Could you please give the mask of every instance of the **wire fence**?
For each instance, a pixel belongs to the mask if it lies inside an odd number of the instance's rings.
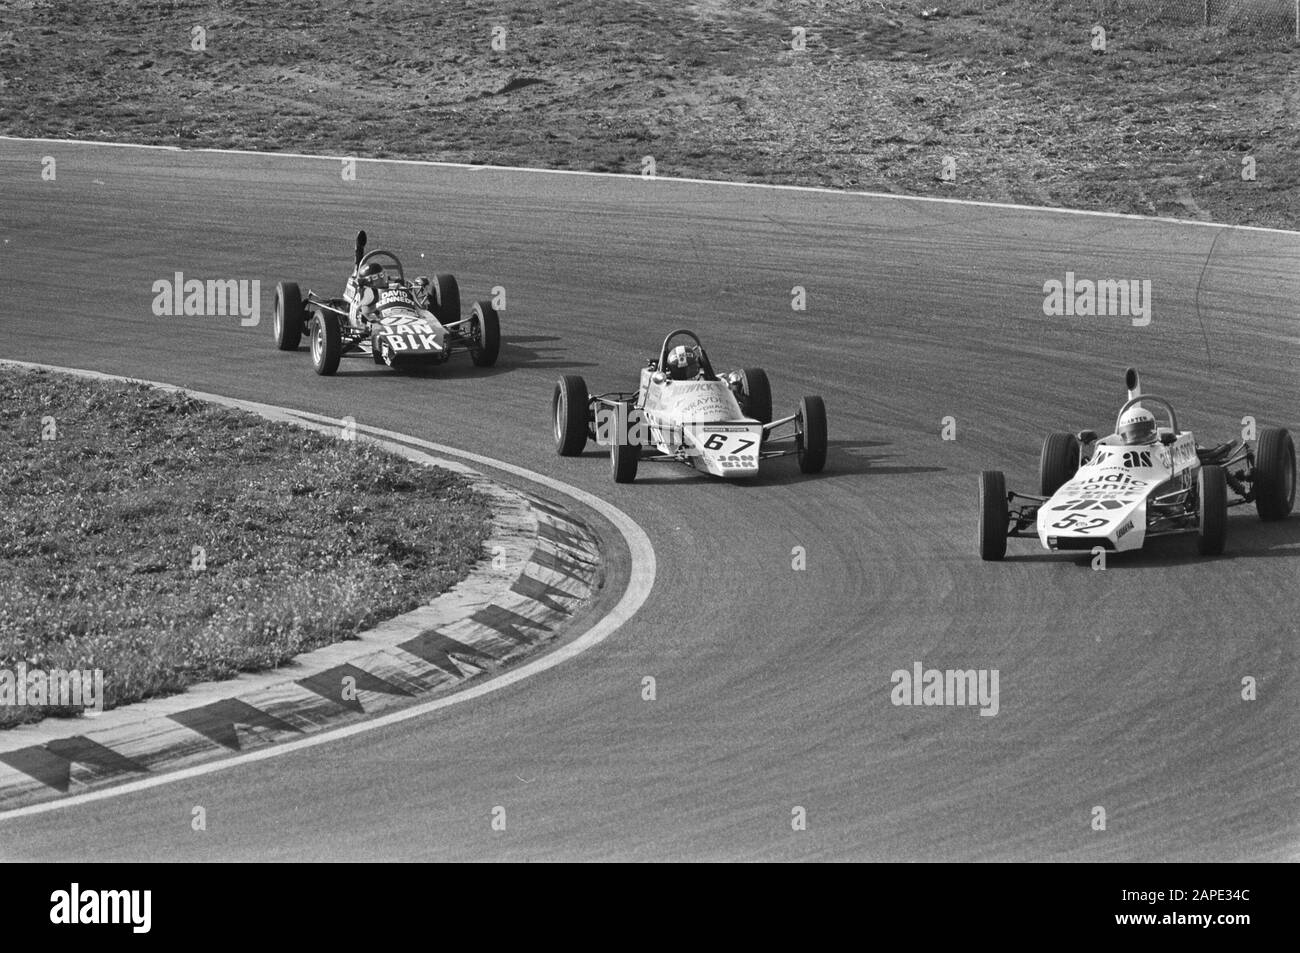
[[[1105,12],[1135,15],[1153,23],[1159,22],[1222,28],[1235,32],[1246,32],[1275,37],[1287,36],[1300,42],[1300,0],[1103,0],[1102,6]]]

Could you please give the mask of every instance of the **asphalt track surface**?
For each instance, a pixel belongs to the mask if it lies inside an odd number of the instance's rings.
[[[1108,428],[1123,398],[1122,368],[1134,363],[1206,443],[1231,438],[1247,413],[1263,424],[1298,425],[1300,239],[1294,235],[811,192],[362,162],[355,182],[343,182],[337,161],[0,142],[3,356],[131,375],[338,416],[491,455],[563,479],[614,502],[649,532],[659,562],[655,590],[637,617],[591,652],[510,688],[397,726],[189,781],[0,824],[4,859],[887,859],[1218,860],[1295,858],[1300,837],[1300,698],[1296,678],[1300,517],[1264,525],[1246,508],[1232,511],[1226,555],[1201,559],[1189,540],[1169,541],[1092,571],[1084,555],[1054,555],[1013,539],[1005,564],[982,564],[975,553],[976,472],[1002,467],[1012,488],[1034,491],[1040,439],[1051,429]],[[635,485],[615,486],[594,447],[579,461],[553,455],[548,400],[558,373],[583,373],[593,389],[628,389],[667,329],[695,327],[718,365],[766,367],[780,414],[807,392],[825,396],[832,437],[826,473],[807,479],[786,459],[752,485],[729,484],[666,465],[644,464]],[[308,354],[273,350],[269,310],[278,277],[338,294],[358,226],[416,270],[454,270],[467,300],[506,286],[503,359],[487,374],[460,360],[434,372],[405,374],[348,359],[333,380],[313,375]],[[1153,323],[1136,328],[1124,317],[1044,317],[1042,284],[1069,271],[1088,277],[1152,279]],[[154,317],[152,283],[179,271],[188,277],[261,279],[263,319]],[[999,669],[1000,711],[891,705],[892,671],[927,667]],[[208,832],[190,831],[192,806],[207,808]],[[41,156],[57,157],[57,180],[41,181]],[[792,286],[807,288],[808,311],[791,311]],[[1258,701],[1240,699],[1245,676],[1258,679]],[[507,808],[507,831],[491,830],[493,807]],[[791,830],[793,807],[807,809],[807,831]],[[641,699],[643,677],[656,678],[658,700]],[[807,570],[791,569],[795,546],[806,548]],[[1106,830],[1092,829],[1093,807],[1106,808]],[[957,440],[940,439],[946,416],[955,418]]]

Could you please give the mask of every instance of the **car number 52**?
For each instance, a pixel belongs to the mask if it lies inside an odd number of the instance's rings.
[[[1069,514],[1061,520],[1052,524],[1052,528],[1063,529],[1073,529],[1079,531],[1085,531],[1099,528],[1107,524],[1107,520],[1103,518],[1091,517],[1086,517],[1081,514]]]

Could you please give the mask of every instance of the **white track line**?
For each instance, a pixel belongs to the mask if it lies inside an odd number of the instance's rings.
[[[899,201],[958,205],[1019,211],[1097,217],[1188,226],[1228,229],[1296,236],[1300,231],[1259,226],[1241,225],[1135,214],[930,196],[918,196],[820,187],[654,175],[650,178],[639,174],[463,163],[432,160],[377,158],[348,155],[331,156],[284,152],[210,148],[185,148],[174,146],[72,139],[31,138],[0,136],[0,142],[47,143],[165,151],[175,153],[203,153],[238,156],[273,157],[338,162],[346,159],[350,161],[472,170],[614,178],[648,183],[659,182],[803,192]]]
[[[635,614],[648,597],[656,578],[656,556],[651,542],[640,526],[622,511],[590,493],[553,478],[492,458],[401,434],[357,424],[357,429],[427,448],[507,472],[567,496],[597,511],[615,526],[628,545],[631,556],[629,586],[613,609],[577,638],[532,661],[465,690],[360,723],[321,732],[310,737],[139,780],[0,813],[0,821],[30,816],[129,794],[167,784],[191,779],[244,764],[270,759],[404,722],[503,688],[564,663],[608,638]],[[0,364],[62,372],[98,379],[146,383],[173,392],[183,391],[197,398],[244,408],[262,408],[340,425],[340,420],[285,408],[202,393],[174,385],[84,370],[1,359]]]

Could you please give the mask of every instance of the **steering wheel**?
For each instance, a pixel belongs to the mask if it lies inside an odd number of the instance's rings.
[[[395,267],[400,281],[404,285],[406,284],[403,267],[400,261],[395,254],[385,250],[376,249],[365,254],[357,264],[355,273],[359,274],[362,268],[373,260],[380,258],[387,259],[388,263]]]
[[[666,364],[671,342],[678,336],[685,336],[690,338],[698,349],[700,357],[700,364],[708,379],[715,379],[716,375],[697,335],[688,329],[678,329],[670,332],[665,338],[661,350],[657,367],[659,371],[666,373]]]
[[[1176,436],[1181,432],[1178,427],[1176,414],[1172,405],[1167,399],[1153,395],[1140,395],[1128,400],[1121,408],[1117,417],[1114,432],[1118,433],[1121,421],[1125,412],[1136,404],[1149,402],[1160,405],[1167,413],[1171,432]]]

